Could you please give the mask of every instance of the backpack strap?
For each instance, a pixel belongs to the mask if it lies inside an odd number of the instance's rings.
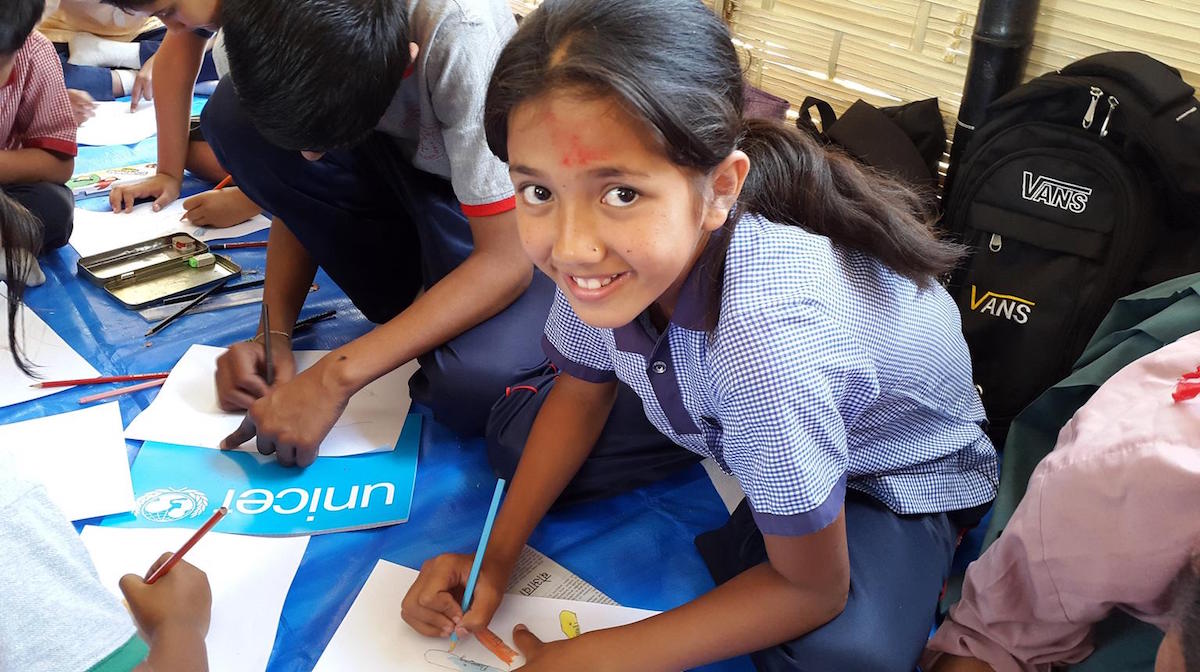
[[[837,116],[832,107],[827,101],[811,96],[806,96],[800,107],[799,116],[796,123],[797,127],[818,136],[829,131],[837,121]],[[821,123],[821,128],[819,133],[812,122],[810,110],[815,106],[818,111]]]

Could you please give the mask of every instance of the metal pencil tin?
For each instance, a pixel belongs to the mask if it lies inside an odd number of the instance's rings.
[[[160,237],[82,258],[77,263],[79,274],[102,288],[124,306],[131,309],[140,309],[179,294],[204,290],[226,278],[240,275],[242,269],[229,258],[216,253],[214,265],[192,269],[188,259],[209,252],[207,244],[187,234],[179,233]],[[187,238],[185,250],[178,248],[176,242],[182,238]]]

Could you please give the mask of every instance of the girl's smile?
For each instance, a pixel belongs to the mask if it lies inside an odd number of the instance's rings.
[[[674,164],[664,155],[645,128],[611,97],[570,90],[551,93],[519,105],[511,116],[508,139],[510,171],[517,192],[518,220],[522,242],[529,257],[560,287],[582,319],[597,327],[617,327],[628,323],[654,304],[669,318],[678,293],[711,231],[723,225],[727,211],[712,207],[704,196],[712,191],[712,176],[699,176]]]

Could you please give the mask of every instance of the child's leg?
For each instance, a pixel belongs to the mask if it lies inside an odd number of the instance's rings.
[[[873,672],[913,672],[931,629],[941,588],[948,574],[957,533],[945,514],[899,516],[863,494],[848,490],[845,511],[851,570],[850,592],[845,610],[833,621],[793,641],[751,655],[759,672],[823,672],[833,670],[869,670]],[[762,539],[744,502],[724,528],[697,537],[697,546],[719,584],[737,573],[766,560]]]
[[[73,229],[74,200],[71,192],[64,184],[41,183],[7,185],[3,187],[5,193],[21,204],[32,213],[42,227],[40,239],[42,253],[61,247],[67,243]]]
[[[134,41],[139,47],[139,60],[143,65],[156,54],[167,32],[165,26],[138,34]],[[211,51],[207,51],[202,61],[200,70],[196,82],[216,81],[219,77]]]
[[[193,139],[189,141],[186,163],[187,170],[198,177],[210,182],[220,182],[228,173],[217,159],[211,148],[206,141]]]
[[[68,62],[68,45],[64,43],[55,43],[56,51],[59,55],[63,70],[66,88],[85,91],[96,101],[112,101],[117,93],[116,89],[120,82],[116,80],[112,70],[103,67],[74,65]]]
[[[646,417],[641,400],[631,388],[621,382],[613,409],[591,454],[556,502],[557,507],[613,495],[655,482],[699,461],[698,455],[679,446],[660,433]],[[537,374],[509,387],[492,408],[486,431],[489,461],[499,476],[509,479],[514,475],[534,420],[554,383],[556,375],[547,364]],[[538,277],[549,283],[539,272]]]

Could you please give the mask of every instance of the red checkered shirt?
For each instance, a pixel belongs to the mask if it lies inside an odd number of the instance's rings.
[[[7,150],[38,148],[69,156],[77,155],[76,126],[63,78],[61,63],[51,43],[37,32],[33,32],[15,56],[12,74],[0,92],[0,148]]]

